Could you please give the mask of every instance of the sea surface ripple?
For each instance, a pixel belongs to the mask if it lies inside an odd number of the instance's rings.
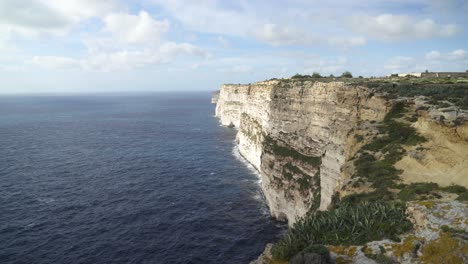
[[[276,239],[282,227],[270,218],[258,184],[258,177],[231,154],[236,131],[220,126],[215,116],[209,93],[150,93],[146,94],[17,96],[0,96],[0,263],[247,263],[261,253],[266,243]]]

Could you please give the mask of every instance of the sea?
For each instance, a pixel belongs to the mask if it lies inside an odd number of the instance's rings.
[[[158,93],[145,93],[50,95],[0,95],[0,263],[67,263],[247,263],[257,257],[268,242],[276,241],[285,226],[271,218],[260,188],[258,175],[253,168],[240,158],[235,149],[235,129],[220,126],[219,121],[214,115],[215,106],[210,104],[210,92],[164,92]]]

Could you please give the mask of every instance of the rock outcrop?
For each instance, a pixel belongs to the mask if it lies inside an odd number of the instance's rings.
[[[380,121],[384,118],[390,107],[389,103],[382,97],[374,94],[369,88],[347,85],[342,82],[318,82],[289,80],[274,80],[245,85],[222,85],[216,107],[216,115],[223,125],[236,127],[238,131],[237,140],[241,155],[260,171],[263,190],[272,215],[279,219],[287,220],[292,225],[298,217],[302,217],[312,208],[327,209],[335,192],[340,189],[348,176],[343,171],[343,165],[355,155],[355,131],[362,123]]]

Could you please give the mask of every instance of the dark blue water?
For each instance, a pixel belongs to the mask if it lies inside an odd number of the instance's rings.
[[[274,240],[279,228],[269,217],[255,175],[232,154],[235,130],[219,126],[208,93],[158,93],[134,95],[23,96],[0,97],[0,263],[246,263],[259,255],[267,242]]]

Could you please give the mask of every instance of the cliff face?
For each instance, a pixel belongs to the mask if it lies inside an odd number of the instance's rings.
[[[348,175],[344,172],[343,165],[354,156],[356,150],[355,131],[366,122],[381,121],[389,109],[388,103],[382,98],[373,94],[368,88],[349,86],[341,82],[324,83],[308,81],[275,80],[246,85],[222,85],[217,103],[216,114],[223,125],[234,126],[238,129],[237,141],[240,153],[260,171],[262,180],[262,187],[272,215],[277,218],[288,220],[289,224],[295,223],[297,217],[303,216],[312,208],[319,207],[323,210],[329,206],[333,195],[346,182]]]

